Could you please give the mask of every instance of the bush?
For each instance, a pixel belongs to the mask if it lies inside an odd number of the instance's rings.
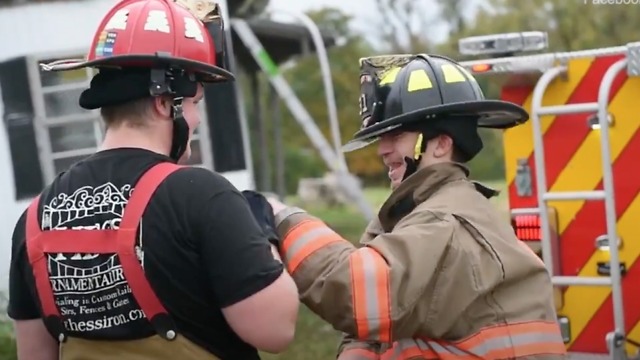
[[[287,194],[296,194],[299,180],[303,178],[311,178],[322,177],[327,171],[328,167],[320,157],[315,149],[305,149],[289,147],[285,147],[285,185]],[[275,179],[271,182],[275,184]]]
[[[6,315],[6,309],[8,301],[8,295],[4,292],[0,291],[0,359],[5,360],[17,360],[16,345],[13,336],[13,328],[12,324],[10,320]]]
[[[324,176],[328,170],[327,166],[314,148],[308,148],[296,147],[284,145],[284,163],[285,171],[284,175],[285,189],[286,194],[291,195],[296,194],[299,181],[302,178],[314,178]],[[271,175],[269,181],[272,185],[273,189],[262,189],[262,173],[264,166],[260,162],[261,157],[254,151],[253,158],[253,168],[258,189],[259,191],[269,190],[274,191],[276,187],[276,157],[274,153],[268,156]]]
[[[6,335],[0,335],[0,359],[7,360],[17,360],[17,353],[16,344],[13,337]]]
[[[498,130],[484,129],[480,129],[479,132],[484,144],[482,151],[471,161],[468,164],[473,179],[485,181],[490,180],[503,180],[505,175],[505,169],[502,139],[502,135]]]

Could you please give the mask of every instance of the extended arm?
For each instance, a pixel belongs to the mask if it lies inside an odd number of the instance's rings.
[[[317,218],[305,213],[298,213],[288,217],[278,225],[278,232],[282,239],[281,254],[300,291],[301,301],[322,318],[333,325],[335,329],[351,334],[356,338],[388,342],[414,335],[418,328],[416,317],[424,318],[432,314],[426,313],[426,307],[419,309],[414,308],[415,303],[432,281],[440,263],[449,246],[454,227],[451,223],[432,214],[421,214],[419,218],[410,215],[390,233],[380,235],[361,248],[355,247]]]
[[[223,178],[209,173],[200,175],[211,177],[198,192],[197,196],[191,209],[194,222],[192,227],[195,235],[199,240],[199,248],[213,294],[231,328],[246,342],[261,350],[274,353],[283,351],[293,339],[299,304],[298,293],[295,284],[280,262],[274,256],[266,235],[255,220],[243,195]],[[199,185],[196,180],[190,183],[192,187]]]

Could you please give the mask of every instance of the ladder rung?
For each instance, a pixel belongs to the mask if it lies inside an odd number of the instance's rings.
[[[561,201],[584,200],[600,200],[604,199],[606,194],[603,190],[595,190],[593,191],[579,191],[575,192],[567,191],[562,191],[548,192],[543,195],[543,199],[546,201]]]
[[[547,106],[539,108],[537,112],[539,116],[548,115],[562,115],[583,113],[598,112],[598,102],[593,102],[591,103],[585,103],[571,104],[551,106]]]
[[[519,208],[511,209],[511,214],[514,215],[535,215],[540,213],[540,209],[536,207],[537,208]]]
[[[552,276],[552,284],[560,286],[598,286],[611,286],[612,282],[610,277],[590,277],[568,276]]]

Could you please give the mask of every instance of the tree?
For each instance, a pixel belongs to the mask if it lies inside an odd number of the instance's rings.
[[[634,25],[640,18],[640,13],[634,10],[635,5],[595,5],[577,0],[572,1],[562,0],[532,0],[528,1],[510,0],[487,0],[477,13],[471,24],[452,33],[447,43],[451,50],[451,45],[456,43],[462,37],[495,33],[526,31],[547,31],[549,36],[549,51],[568,51],[591,48],[621,45],[631,41],[637,41],[637,36],[634,32]],[[448,3],[448,0],[439,0],[443,3]]]
[[[307,13],[322,31],[341,39],[340,45],[327,49],[329,59],[338,117],[340,122],[341,144],[346,143],[359,128],[361,122],[358,115],[359,75],[358,58],[372,55],[373,51],[367,42],[358,34],[352,31],[351,26],[352,17],[334,8],[325,8]],[[283,74],[289,84],[327,139],[332,145],[328,111],[319,63],[316,53],[296,59],[291,66],[286,69]],[[320,176],[329,169],[321,160],[317,151],[288,110],[280,100],[282,111],[282,129],[286,158],[286,180],[289,194],[294,191],[300,178]],[[366,179],[378,177],[383,171],[382,163],[375,154],[375,148],[368,148],[346,155],[349,167],[353,173]],[[261,76],[262,92],[266,99],[269,84],[265,76]],[[272,124],[267,123],[267,133],[273,133]],[[269,144],[269,152],[273,155],[273,144]],[[254,151],[262,151],[255,146]],[[263,104],[268,103],[263,98]]]
[[[360,35],[353,32],[349,26],[352,18],[335,9],[324,9],[310,14],[320,27],[341,37],[345,40],[343,45],[329,50],[329,55],[341,133],[342,143],[346,143],[360,127],[361,121],[358,114],[359,82],[359,58],[373,55],[373,49]],[[318,90],[322,88],[318,60],[313,56],[303,60],[287,76],[296,92],[317,120],[322,132],[329,138],[330,131],[328,121],[328,111],[324,98]],[[377,180],[383,172],[383,166],[375,152],[375,147],[369,147],[346,155],[350,171],[356,175],[362,177],[366,180]]]
[[[457,34],[465,31],[467,27],[467,20],[464,15],[464,10],[470,6],[469,0],[439,0],[438,3],[440,10],[441,19],[449,26],[449,34]]]
[[[379,16],[378,21],[372,22],[381,41],[372,45],[386,52],[397,53],[410,53],[418,51],[422,52],[427,51],[432,43],[423,35],[430,29],[439,23],[438,19],[439,15],[438,10],[434,12],[428,1],[422,0],[375,0],[375,5]]]

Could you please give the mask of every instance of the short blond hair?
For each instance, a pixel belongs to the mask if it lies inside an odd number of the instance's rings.
[[[131,101],[121,104],[102,107],[100,110],[101,115],[104,121],[106,128],[121,126],[125,121],[129,126],[138,127],[144,127],[155,100],[156,99],[150,96],[148,97]]]

